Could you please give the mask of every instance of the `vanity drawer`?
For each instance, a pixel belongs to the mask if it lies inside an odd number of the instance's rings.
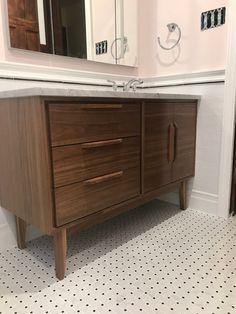
[[[61,104],[49,104],[49,114],[51,138],[52,146],[58,146],[95,141],[118,138],[133,136],[136,136],[140,134],[140,104],[130,104],[88,103],[84,104],[78,103],[66,103]]]
[[[54,185],[57,187],[82,181],[95,177],[129,168],[140,167],[140,137],[132,137],[128,138],[124,138],[93,142],[88,143],[57,147],[52,148],[54,179]]]
[[[55,191],[56,217],[56,222],[57,226],[61,226],[65,224],[93,213],[117,204],[140,195],[140,172],[139,167],[116,172],[103,176],[98,177],[64,187],[56,188]]]

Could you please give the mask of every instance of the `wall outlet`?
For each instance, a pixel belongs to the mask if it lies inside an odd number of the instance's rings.
[[[106,40],[99,42],[95,44],[96,54],[97,55],[106,54],[107,52],[108,47],[108,43],[107,40]]]
[[[221,26],[225,24],[226,16],[226,7],[221,7],[221,8],[210,10],[202,13],[201,16],[201,29],[202,31]]]

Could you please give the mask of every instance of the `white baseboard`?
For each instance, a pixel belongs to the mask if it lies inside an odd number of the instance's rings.
[[[0,225],[0,252],[4,251],[5,250],[10,249],[17,246],[16,235],[15,226],[5,223],[5,224]],[[40,237],[42,234],[37,230],[31,226],[28,226],[27,228],[26,241],[29,241],[36,238]]]
[[[217,215],[218,201],[218,195],[195,190],[190,191],[189,200],[189,205],[188,207],[194,210],[198,210],[211,215]],[[170,203],[178,206],[179,204],[179,197],[177,192],[172,192],[159,197],[158,198],[158,199],[169,202]]]
[[[214,194],[206,193],[202,191],[193,190],[190,196],[189,204],[189,208],[201,211],[211,215],[215,215],[217,214],[218,202],[218,195]]]

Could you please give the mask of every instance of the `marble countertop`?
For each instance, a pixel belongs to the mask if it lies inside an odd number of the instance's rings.
[[[129,92],[106,90],[77,89],[68,88],[36,87],[30,87],[32,88],[27,88],[4,91],[0,91],[0,98],[12,98],[17,97],[38,96],[42,96],[49,97],[53,96],[62,97],[95,97],[97,98],[102,97],[111,98],[144,99],[172,99],[179,100],[177,99],[186,100],[200,100],[202,96],[198,95],[177,94],[167,93],[155,93],[136,91],[138,92]]]

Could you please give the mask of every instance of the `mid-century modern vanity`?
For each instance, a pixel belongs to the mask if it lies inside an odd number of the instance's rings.
[[[73,97],[57,92],[33,89],[11,98],[7,92],[0,101],[0,196],[2,206],[16,215],[17,236],[19,248],[25,248],[25,239],[26,223],[39,228],[43,233],[54,236],[56,274],[59,279],[64,279],[67,244],[67,234],[101,222],[132,208],[154,199],[160,194],[179,188],[180,205],[181,209],[186,209],[186,181],[194,175],[197,107],[198,96],[133,93],[127,93],[83,91],[75,91]]]

